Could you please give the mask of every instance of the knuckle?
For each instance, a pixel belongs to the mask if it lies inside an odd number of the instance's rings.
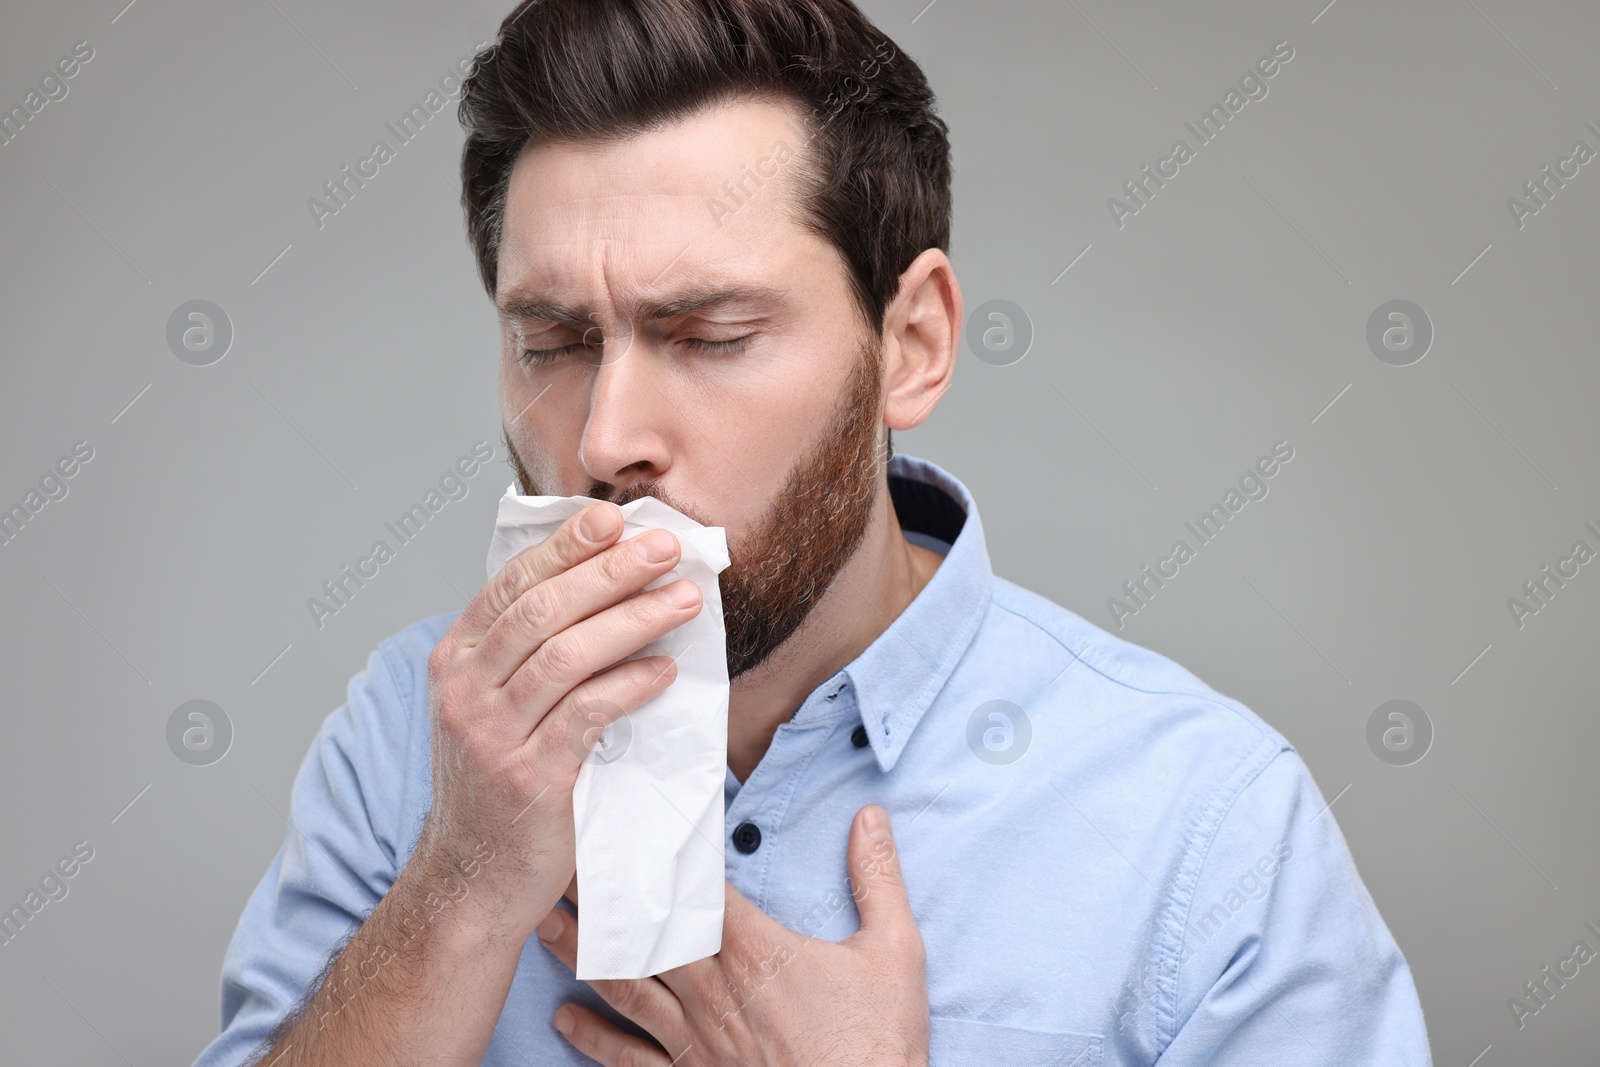
[[[622,602],[622,608],[630,628],[643,628],[652,625],[663,616],[666,605],[662,597],[656,593],[634,596]]]
[[[572,639],[558,636],[544,642],[536,654],[536,666],[538,675],[542,678],[554,682],[564,680],[576,674],[582,661],[582,651]]]
[[[541,632],[553,623],[556,613],[556,607],[553,596],[548,587],[540,584],[523,593],[518,599],[516,605],[518,621],[525,632]]]
[[[461,683],[451,679],[440,684],[437,690],[437,716],[440,726],[449,731],[454,731],[462,721],[465,701]]]
[[[430,651],[427,661],[427,668],[430,678],[436,678],[444,673],[452,663],[454,656],[454,646],[447,636],[438,641]]]
[[[437,690],[436,712],[440,727],[458,740],[484,723],[495,711],[492,695],[482,692],[471,677],[457,674],[443,683]]]
[[[622,1014],[630,1018],[638,1018],[645,1013],[646,1001],[638,984],[631,982],[620,982],[612,987],[611,998],[613,1006]]]
[[[500,773],[506,783],[515,807],[520,811],[536,807],[543,794],[543,784],[547,779],[547,768],[542,765],[539,750],[523,745],[501,767]]]
[[[909,954],[914,958],[920,961],[926,962],[926,944],[919,931],[913,927],[907,934],[907,940],[909,944]]]
[[[507,600],[514,600],[520,592],[537,583],[537,568],[533,557],[539,546],[535,546],[518,553],[507,562],[496,579],[499,586],[498,592]]]
[[[634,551],[631,545],[617,545],[601,555],[601,575],[608,584],[620,584],[632,574],[635,563]]]
[[[926,948],[919,932],[913,929],[895,929],[890,936],[890,942],[894,950],[911,964],[924,965],[926,961]]]
[[[585,514],[596,506],[592,503],[568,519],[560,531],[559,545],[562,551],[570,554],[573,559],[581,558],[592,551],[591,544],[583,535],[581,527]]]
[[[574,516],[551,537],[542,543],[546,557],[557,571],[569,569],[583,560],[591,551],[582,538],[578,530],[578,517]]]

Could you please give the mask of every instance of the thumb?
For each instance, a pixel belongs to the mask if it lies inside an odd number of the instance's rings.
[[[871,935],[917,933],[887,812],[877,804],[869,804],[859,811],[852,824],[848,850],[851,886],[860,917],[862,932]]]

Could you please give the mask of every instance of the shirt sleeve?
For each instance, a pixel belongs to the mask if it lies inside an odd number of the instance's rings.
[[[235,1067],[246,1063],[275,1026],[297,1005],[328,962],[381,899],[397,877],[397,831],[411,738],[407,713],[416,687],[411,673],[386,641],[348,685],[347,702],[325,718],[294,778],[284,842],[246,904],[226,952],[221,975],[221,1032],[195,1060],[195,1067]]]
[[[1284,748],[1238,794],[1208,845],[1186,913],[1177,958],[1174,1036],[1156,1062],[1162,1067],[1319,1065],[1382,1064],[1430,1067],[1431,1059],[1422,1012],[1410,969],[1360,878],[1334,817],[1297,752]]]

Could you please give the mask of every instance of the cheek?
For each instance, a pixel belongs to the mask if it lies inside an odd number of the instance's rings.
[[[743,493],[759,488],[764,500],[771,496],[821,431],[826,414],[813,390],[764,383],[761,389],[739,390],[737,395],[711,401],[716,410],[708,409],[698,420],[707,441],[715,441],[716,449],[736,470],[735,487]]]
[[[525,368],[514,360],[502,363],[500,398],[502,426],[525,470],[545,493],[577,495],[584,492],[594,479],[584,470],[579,451],[588,425],[593,373],[582,367],[564,362],[540,368]]]
[[[725,517],[731,535],[746,536],[754,522],[759,521],[796,468],[811,460],[815,449],[825,444],[824,436],[837,431],[838,406],[844,399],[845,381],[837,380],[819,384],[813,363],[793,380],[783,372],[776,373],[761,388],[742,393],[737,403],[730,402],[716,429],[708,429],[708,438],[716,442],[717,452],[728,458],[737,470],[724,487],[728,492],[727,510],[716,513]]]
[[[518,356],[520,349],[509,347],[503,351],[498,363],[498,390],[502,422],[516,432],[527,432],[553,417],[555,409],[561,406],[563,393],[570,393],[573,388],[570,377],[561,365],[538,367],[524,363]]]

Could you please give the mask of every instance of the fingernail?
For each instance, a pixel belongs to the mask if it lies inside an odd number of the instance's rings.
[[[609,537],[616,527],[616,509],[602,504],[589,506],[580,521],[580,528],[583,535],[590,542],[597,543]]]
[[[677,543],[669,532],[662,530],[651,530],[637,539],[636,549],[644,560],[651,563],[664,561],[671,558]]]
[[[871,838],[883,842],[891,841],[891,832],[887,813],[881,808],[875,805],[869,805],[865,810],[863,818],[867,835]]]
[[[574,1021],[572,1013],[564,1007],[555,1014],[554,1024],[558,1031],[564,1036],[570,1035],[574,1027]]]
[[[537,932],[540,939],[545,942],[552,942],[560,936],[565,927],[565,916],[560,908],[554,910],[537,925]]]
[[[699,602],[700,596],[698,587],[692,582],[675,583],[668,593],[670,599],[677,607],[686,608],[693,606]]]

